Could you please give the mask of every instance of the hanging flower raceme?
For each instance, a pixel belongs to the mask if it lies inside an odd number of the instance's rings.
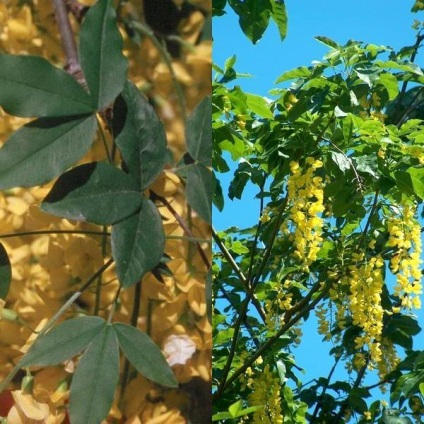
[[[397,214],[389,218],[387,225],[389,232],[388,246],[395,248],[395,252],[390,261],[390,269],[396,276],[396,284],[394,288],[395,295],[401,299],[401,306],[410,309],[414,308],[419,309],[421,305],[419,296],[422,292],[421,275],[421,254],[422,250],[421,233],[421,226],[415,218],[416,210],[416,206],[403,202],[399,207]],[[399,312],[400,308],[396,307],[393,312]]]
[[[250,406],[263,405],[263,408],[256,411],[253,414],[252,424],[281,424],[284,422],[281,408],[281,397],[280,393],[281,385],[279,378],[274,376],[270,369],[269,364],[266,364],[262,372],[257,374],[253,372],[250,367],[246,372],[248,374],[247,385],[253,392],[248,396]]]
[[[288,232],[290,227],[294,229],[291,235],[295,245],[295,249],[294,256],[300,261],[303,266],[307,267],[316,259],[320,249],[323,220],[320,215],[324,211],[323,200],[323,179],[315,174],[316,169],[323,167],[323,162],[312,157],[307,157],[305,167],[301,168],[298,162],[292,161],[290,164],[291,175],[289,177],[287,185],[288,195],[288,202],[290,209],[289,223],[282,230]]]
[[[342,284],[344,283],[350,290],[348,298],[349,309],[352,318],[353,324],[362,328],[363,334],[355,338],[356,349],[361,349],[366,346],[369,352],[371,361],[370,366],[374,363],[378,363],[381,359],[382,355],[380,342],[383,328],[383,322],[384,310],[381,304],[381,295],[384,282],[382,269],[384,265],[383,259],[379,256],[370,258],[366,258],[364,253],[352,253],[353,264],[349,266],[349,273],[342,280]]]

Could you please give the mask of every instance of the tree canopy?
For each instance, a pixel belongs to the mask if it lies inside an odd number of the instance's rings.
[[[214,67],[212,123],[213,130],[214,206],[225,213],[225,203],[234,199],[245,200],[244,189],[248,183],[256,186],[257,224],[248,228],[233,227],[214,233],[214,315],[213,388],[214,422],[278,423],[368,422],[393,423],[408,422],[410,416],[418,422],[424,411],[424,352],[414,350],[413,339],[422,331],[413,311],[421,307],[422,283],[422,244],[421,227],[424,199],[423,70],[414,62],[423,42],[422,23],[415,21],[416,40],[398,51],[389,47],[351,40],[343,45],[322,35],[316,39],[328,47],[328,54],[311,64],[282,72],[272,90],[273,100],[244,91],[235,81],[238,77],[235,56]],[[277,23],[282,40],[288,27],[284,2],[243,1],[214,2],[215,20],[231,7],[239,17],[240,28],[254,44],[261,38],[271,18]],[[330,343],[333,366],[327,374],[310,382],[303,381],[293,348],[302,343],[302,327],[313,315],[317,318],[317,330],[324,341]],[[235,168],[227,194],[220,186],[220,175]],[[378,389],[390,391],[390,406],[379,400]],[[364,377],[371,373],[378,375],[378,382],[372,386],[364,384]],[[345,366],[345,379],[333,379],[334,369]],[[415,1],[413,12],[423,9],[422,1]],[[314,354],[319,362],[318,345]]]

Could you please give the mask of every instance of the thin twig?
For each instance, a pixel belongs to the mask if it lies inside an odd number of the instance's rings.
[[[255,335],[252,327],[248,321],[246,316],[245,318],[244,316],[243,323],[243,324],[249,333],[250,336],[252,341],[253,341],[257,348],[261,347],[260,346],[260,343],[258,339]],[[230,305],[235,309],[236,309],[235,305],[234,305],[230,296],[224,287],[220,286],[219,289],[223,294],[223,295]]]
[[[7,234],[0,235],[0,239],[4,239],[8,238],[38,235],[63,234],[78,234],[91,235],[106,236],[110,236],[112,233],[96,231],[74,230],[38,230],[36,231],[32,231],[22,232]]]
[[[138,319],[140,311],[141,287],[141,281],[138,281],[135,286],[135,291],[133,301],[133,306],[130,321],[131,326],[137,328]],[[127,358],[125,359],[122,376],[121,381],[120,393],[121,401],[125,390],[128,383],[130,364]]]
[[[326,384],[323,388],[322,392],[319,397],[315,408],[310,421],[312,423],[316,420],[317,416],[318,413],[322,405],[321,399],[322,400],[323,400],[329,385],[330,381],[341,358],[340,354],[338,357],[337,355],[335,362],[330,371],[326,380]]]
[[[235,261],[231,254],[226,247],[215,230],[216,229],[212,228],[212,235],[214,240],[218,246],[222,254],[238,277],[247,294],[250,289],[250,285],[247,279],[244,274]],[[266,319],[265,312],[257,298],[253,294],[252,298],[252,302],[260,316],[264,323]]]
[[[211,266],[210,262],[204,251],[190,229],[186,224],[182,218],[176,211],[173,207],[167,200],[166,198],[160,196],[153,192],[152,191],[153,198],[158,200],[169,210],[183,230],[184,232],[190,239],[195,240],[194,242],[196,245],[198,252],[202,259],[204,263],[207,270],[209,270]]]
[[[279,331],[266,342],[252,355],[244,362],[243,366],[239,367],[224,384],[223,383],[213,395],[214,402],[220,397],[227,387],[228,387],[236,380],[265,352],[287,331],[301,319],[310,311],[327,295],[331,288],[331,284],[327,284],[321,292],[311,303],[304,306],[295,317],[292,318],[288,323],[281,327]],[[320,288],[320,283],[317,283],[310,291],[306,297],[309,301],[312,297],[312,295]]]
[[[65,70],[76,79],[77,82],[81,84],[85,88],[87,88],[87,84],[84,77],[82,69],[79,62],[77,46],[69,18],[65,0],[52,0],[53,2],[54,10],[63,48],[66,58]]]
[[[276,224],[273,230],[270,241],[267,247],[266,251],[262,260],[255,278],[250,285],[249,289],[239,311],[239,315],[234,325],[234,331],[231,345],[227,360],[223,370],[221,380],[216,396],[219,397],[226,386],[226,381],[231,368],[232,362],[236,352],[236,347],[241,324],[243,321],[248,310],[250,300],[252,299],[257,285],[265,268],[271,254],[274,243],[279,230],[284,212],[288,202],[288,197],[286,196],[280,206],[280,209],[277,215]]]

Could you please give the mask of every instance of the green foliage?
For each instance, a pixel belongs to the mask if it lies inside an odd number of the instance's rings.
[[[57,117],[93,113],[95,109],[87,92],[66,72],[55,67],[43,58],[39,57],[0,54],[0,79],[1,83],[0,94],[0,105],[8,114],[25,117]],[[15,72],[19,68],[22,72]]]
[[[196,108],[188,120],[186,129],[187,151],[177,171],[186,178],[186,188],[185,192],[189,204],[206,222],[210,223],[212,218],[212,175],[210,170],[211,164],[211,144],[212,132],[210,120],[211,112],[211,99],[207,96]]]
[[[51,214],[70,219],[86,221],[101,225],[109,225],[120,221],[139,210],[142,203],[142,197],[138,189],[137,182],[129,175],[109,164],[92,162],[88,164],[81,165],[61,175],[41,205],[41,209]],[[97,208],[101,203],[102,209]]]
[[[60,318],[73,302],[115,261],[121,291],[137,283],[149,271],[163,283],[162,274],[171,275],[166,263],[170,257],[164,253],[165,237],[162,217],[155,202],[160,198],[149,188],[167,164],[179,173],[186,183],[187,202],[206,221],[211,222],[212,175],[211,170],[211,102],[209,96],[203,100],[188,119],[186,131],[187,151],[182,162],[176,165],[167,146],[165,127],[148,100],[133,83],[127,80],[127,60],[122,52],[123,44],[112,0],[99,0],[87,13],[81,25],[79,41],[79,55],[86,84],[84,88],[69,74],[39,57],[0,55],[0,105],[7,113],[17,116],[37,118],[16,131],[0,150],[0,188],[31,187],[48,183],[57,178],[41,205],[43,211],[59,217],[111,227],[111,246],[112,258],[101,267],[45,326],[34,343],[0,387],[4,389],[20,368],[56,365],[75,357],[79,358],[70,389],[70,418],[75,423],[98,423],[105,419],[112,405],[118,382],[120,363],[119,348],[135,369],[149,379],[163,386],[177,388],[177,381],[160,349],[149,336],[136,328],[122,323],[112,323],[113,307],[108,321],[98,317],[82,316],[69,319],[52,329],[53,323]],[[78,163],[88,151],[101,128],[96,114],[103,119],[113,138],[113,149],[105,148],[109,163],[101,162]],[[11,265],[5,248],[0,243],[0,299],[6,299],[11,281]],[[104,238],[104,251],[109,246]],[[122,162],[116,165],[118,154]]]
[[[133,177],[135,181],[139,181],[139,187],[141,191],[148,187],[162,170],[168,157],[165,128],[159,118],[144,96],[140,92],[133,83],[127,81],[124,89],[114,105],[114,110],[113,129],[115,137],[115,141],[121,153],[129,172]]]
[[[393,243],[390,224],[397,216],[402,224],[404,204],[422,211],[424,178],[422,69],[413,62],[422,39],[418,32],[415,47],[395,51],[389,47],[350,41],[343,45],[325,36],[315,38],[330,49],[321,61],[283,72],[275,81],[283,87],[272,89],[273,101],[246,92],[233,82],[241,76],[235,70],[236,56],[229,58],[223,68],[216,64],[212,102],[214,205],[225,213],[226,198],[245,200],[245,187],[255,187],[258,206],[258,222],[248,228],[233,227],[215,233],[216,249],[214,265],[214,396],[215,420],[223,422],[232,418],[229,408],[237,404],[240,410],[258,406],[264,408],[261,417],[267,422],[278,422],[276,413],[282,414],[285,422],[384,422],[388,419],[380,401],[370,402],[371,397],[379,396],[374,387],[364,386],[364,377],[373,366],[379,369],[380,385],[390,385],[392,405],[417,405],[422,397],[422,353],[412,352],[414,339],[421,331],[416,318],[401,302],[405,294],[395,290],[397,271],[393,266],[400,251]],[[295,358],[289,354],[300,341],[299,331],[314,312],[318,316],[322,338],[333,343],[334,368],[308,385],[300,379]],[[296,229],[311,218],[302,208],[302,184],[292,199],[289,194],[295,169],[308,170],[308,164],[315,164],[313,175],[323,186],[323,208],[316,215],[323,223],[317,255],[309,262],[297,252],[298,247],[314,230],[296,235]],[[380,270],[364,282],[364,292],[373,287],[375,274],[381,275],[380,289],[371,309],[382,309],[380,342],[384,359],[373,364],[371,345],[361,344],[361,337],[366,337],[367,322],[373,319],[372,312],[357,319],[355,308],[365,302],[356,291],[354,281],[362,278],[360,273],[350,280],[353,270],[362,268],[381,257]],[[256,15],[256,26],[250,25],[248,36],[257,41],[262,35],[267,17],[265,2],[228,2],[240,16],[241,27]],[[249,381],[259,379],[266,366],[271,366],[274,377],[280,377],[277,402],[269,391],[262,395]],[[223,193],[219,175],[230,171],[232,175],[228,193]],[[343,363],[347,368],[345,381],[335,381],[332,374]],[[409,414],[418,420],[424,409],[411,406]],[[396,422],[409,422],[405,408],[399,411]],[[309,206],[319,201],[315,193],[303,202]],[[246,422],[259,422],[253,410]],[[293,215],[300,210],[303,216],[297,224]],[[398,364],[393,359],[395,355],[406,358]]]
[[[248,0],[244,1],[236,0],[228,0],[228,3],[234,11],[239,17],[240,28],[252,43],[256,44],[262,37],[268,26],[271,18],[277,26],[281,41],[284,40],[287,34],[287,14],[284,0]],[[226,0],[213,0],[213,16],[222,16],[225,12]]]
[[[143,199],[141,207],[137,213],[114,225],[112,229],[112,253],[116,263],[118,276],[121,283],[125,288],[129,287],[137,282],[146,273],[154,268],[159,262],[164,250],[165,240],[161,218],[154,203],[148,199]]]
[[[133,327],[122,323],[115,323],[113,327],[118,339],[121,348],[124,354],[129,360],[136,370],[149,379],[157,383],[167,387],[178,387],[178,383],[167,363],[161,351],[156,344],[154,344],[148,335],[139,331]]]
[[[106,416],[111,408],[119,376],[119,354],[117,338],[112,326],[107,323],[90,342],[79,363],[72,380],[70,392],[70,417],[72,422],[80,422],[90,424],[97,424]]]
[[[123,42],[116,24],[116,14],[111,0],[105,1],[98,1],[87,13],[81,26],[79,51],[81,65],[90,93],[92,101],[97,110],[101,110],[109,105],[122,90],[126,80],[127,61],[122,52]]]
[[[5,189],[15,187],[29,187],[47,183],[59,175],[83,157],[92,144],[96,130],[96,120],[94,116],[74,116],[63,118],[43,118],[31,122],[23,126],[10,137],[0,151],[0,188]]]

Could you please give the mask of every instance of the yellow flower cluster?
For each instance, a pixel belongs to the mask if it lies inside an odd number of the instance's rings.
[[[253,391],[248,397],[249,405],[252,406],[260,405],[264,407],[253,413],[252,424],[283,424],[284,420],[281,407],[281,394],[280,396],[281,384],[279,378],[274,376],[270,369],[269,364],[266,364],[261,372],[255,373],[249,367],[246,372],[249,376],[247,382],[247,386]]]
[[[331,339],[331,327],[330,329],[331,317],[330,312],[328,307],[323,304],[321,304],[316,307],[314,311],[316,316],[318,319],[318,333],[322,335],[324,335],[324,340],[328,341],[329,340]]]
[[[384,311],[381,305],[381,295],[384,282],[382,268],[385,265],[383,259],[379,256],[367,259],[363,253],[353,253],[352,258],[353,264],[349,266],[349,274],[342,278],[341,283],[348,285],[350,292],[348,297],[349,303],[349,309],[353,320],[353,324],[362,328],[364,335],[359,336],[355,339],[356,347],[358,350],[366,346],[368,350],[373,363],[378,363],[381,359],[382,354],[381,349],[381,337],[383,326],[383,321]]]
[[[281,284],[277,284],[277,291],[276,296],[272,299],[265,299],[265,307],[266,321],[267,325],[270,330],[278,330],[283,321],[284,317],[284,312],[290,309],[292,305],[292,299],[293,295],[289,291],[292,286],[292,281],[286,280]]]
[[[290,205],[290,213],[289,220],[294,228],[294,232],[291,236],[293,239],[296,249],[294,254],[303,266],[307,267],[315,260],[320,249],[323,220],[321,215],[324,210],[323,199],[323,179],[319,176],[315,176],[315,171],[323,166],[322,162],[311,157],[306,157],[306,166],[302,169],[298,162],[292,161],[290,165],[291,174],[287,182],[288,192],[288,201]],[[288,231],[287,227],[282,230]]]
[[[378,374],[381,380],[396,368],[400,361],[400,359],[397,354],[395,346],[392,341],[384,337],[381,342],[381,347],[382,355],[381,359],[377,364]],[[382,391],[385,388],[381,387]]]
[[[394,288],[395,294],[401,298],[401,306],[410,309],[414,308],[418,309],[422,306],[419,295],[422,293],[421,275],[421,255],[422,251],[421,230],[420,224],[415,218],[416,210],[416,206],[405,202],[399,206],[398,213],[390,217],[387,223],[389,234],[388,246],[396,249],[390,261],[390,269],[396,276],[396,284]],[[393,312],[399,312],[400,308],[396,308]]]

